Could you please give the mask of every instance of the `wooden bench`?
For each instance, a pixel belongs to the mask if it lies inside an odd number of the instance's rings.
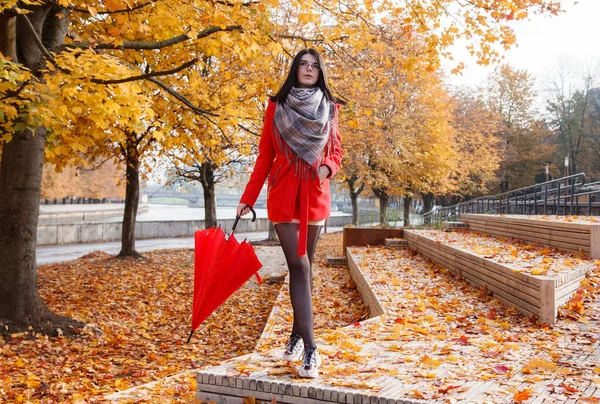
[[[461,214],[461,220],[469,225],[469,229],[475,231],[495,236],[509,237],[573,252],[581,251],[595,259],[600,259],[600,223],[577,221],[572,222],[545,220],[540,216],[498,215],[476,214]]]
[[[542,323],[555,324],[558,308],[562,305],[577,291],[588,270],[593,269],[593,262],[586,267],[552,276],[537,276],[526,273],[518,272],[509,267],[481,257],[469,251],[441,244],[417,230],[405,230],[405,237],[408,241],[410,248],[417,250],[420,254],[441,266],[459,275],[469,283],[485,287],[497,298],[527,316],[537,316]]]

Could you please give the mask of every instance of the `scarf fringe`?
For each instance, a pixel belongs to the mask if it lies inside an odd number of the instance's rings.
[[[293,164],[295,167],[295,176],[308,180],[310,176],[310,181],[314,180],[318,175],[320,166],[322,165],[326,158],[330,156],[334,148],[337,137],[336,131],[338,127],[337,116],[334,105],[331,106],[334,108],[333,116],[328,123],[329,127],[328,132],[328,138],[320,157],[311,165],[294,152],[285,140],[279,131],[274,121],[272,122],[274,137],[278,148],[285,156],[289,164]]]

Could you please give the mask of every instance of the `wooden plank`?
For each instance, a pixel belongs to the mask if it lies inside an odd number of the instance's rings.
[[[487,289],[497,298],[503,302],[506,306],[513,307],[518,311],[523,314],[529,317],[529,316],[534,315],[539,316],[539,310],[536,306],[532,305],[521,299],[501,289],[497,288],[493,286],[487,285]],[[480,285],[480,284],[473,282],[473,279],[463,278],[468,282],[473,284]]]
[[[592,227],[590,239],[591,250],[590,252],[591,258],[596,259],[600,259],[600,225],[595,225]]]
[[[348,266],[352,278],[357,286],[358,290],[366,304],[368,304],[370,315],[372,317],[376,317],[385,314],[385,310],[378,296],[375,294],[373,286],[360,268],[357,261],[358,261],[348,248],[346,253],[348,260]]]
[[[456,273],[458,268],[456,264],[455,256],[451,256],[446,251],[442,252],[438,249],[437,251],[433,250],[430,246],[426,246],[422,245],[420,250],[425,257],[450,270],[452,270]]]
[[[483,226],[480,222],[471,226],[472,229],[497,236],[518,238],[530,242],[534,242],[564,250],[575,252],[582,250],[586,253],[591,255],[591,235],[590,233],[595,226],[589,225],[584,225],[578,226],[572,223],[563,223],[559,226],[553,224],[543,223],[543,226],[533,224],[527,221],[510,221],[502,223],[499,219],[495,219],[489,218]],[[466,222],[470,219],[464,218]]]
[[[420,248],[428,250],[432,256],[438,256],[443,259],[450,262],[456,262],[457,251],[445,245],[433,243],[429,240],[425,242],[420,243]]]
[[[478,215],[468,214],[464,214],[460,216],[463,222],[467,222],[472,219],[484,220],[486,224],[490,222],[495,223],[508,223],[512,224],[527,223],[534,226],[557,228],[575,229],[584,231],[589,229],[592,223],[580,223],[560,221],[545,220],[540,218],[537,218],[526,215],[516,215],[512,216],[500,215],[494,215],[482,214]],[[547,215],[551,217],[555,215]]]
[[[274,397],[278,403],[279,402],[293,404],[307,404],[318,402],[314,399],[306,397],[299,397],[289,396],[275,392],[265,392],[253,391],[236,388],[211,385],[207,385],[197,392],[196,397],[207,402],[207,399],[214,401],[217,403],[234,404],[242,404],[243,398],[252,396],[259,400],[270,402]]]
[[[479,266],[470,261],[465,259],[462,264],[471,268],[477,268],[477,270],[499,282],[506,284],[509,288],[515,288],[523,292],[529,293],[537,299],[539,299],[539,288],[540,282],[538,278],[533,281],[530,281],[527,276],[521,276],[524,274],[516,272],[511,269],[490,261],[485,262],[483,266]]]
[[[590,249],[589,244],[589,240],[579,242],[578,240],[572,238],[564,237],[559,238],[550,236],[546,239],[529,234],[523,234],[511,231],[485,230],[484,232],[492,236],[519,239],[527,242],[539,244],[569,251],[572,251],[576,252],[580,250],[589,253]]]
[[[563,305],[568,302],[573,295],[580,287],[581,281],[573,281],[569,286],[565,288],[561,288],[559,296],[558,294],[558,290],[555,290],[555,300],[557,308]],[[583,276],[581,280],[585,279]]]
[[[465,396],[459,398],[458,403],[465,403],[472,402],[478,398],[480,399],[486,396],[485,392],[498,385],[492,381],[483,381],[481,382],[475,382]]]
[[[545,280],[541,286],[541,291],[540,310],[538,314],[541,322],[551,324],[555,322],[558,308],[556,304],[554,283],[550,280]]]
[[[463,260],[463,272],[467,271],[474,274],[480,274],[494,282],[502,284],[511,289],[516,289],[533,297],[535,301],[539,300],[539,286],[537,285],[526,282],[509,274],[505,271],[499,271],[494,267],[486,266],[479,266],[468,260]]]
[[[515,299],[522,301],[532,309],[529,310],[539,310],[541,292],[532,290],[530,295],[527,290],[522,290],[509,286],[505,283],[490,276],[484,271],[480,270],[472,270],[466,266],[464,267],[469,269],[463,269],[463,278],[472,281],[481,286],[486,286],[488,290],[495,294],[498,293],[504,293],[511,296]]]
[[[376,245],[383,244],[385,238],[401,238],[404,236],[404,232],[402,228],[367,228],[345,227],[343,231],[343,251],[345,252],[347,247],[352,246],[357,246]]]

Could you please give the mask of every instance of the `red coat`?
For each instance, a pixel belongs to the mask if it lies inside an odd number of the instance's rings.
[[[331,171],[327,179],[321,184],[319,178],[305,180],[295,175],[295,167],[289,163],[283,151],[279,149],[274,139],[273,126],[276,103],[269,100],[265,115],[257,160],[240,202],[251,206],[255,203],[268,176],[269,180],[267,198],[267,204],[268,218],[274,222],[290,222],[294,219],[300,219],[300,235],[298,256],[306,254],[306,242],[307,220],[323,220],[330,216],[330,193],[329,178],[336,174],[340,166],[343,155],[338,127],[334,128],[336,138],[333,143],[333,148],[323,162]],[[336,103],[335,110],[336,119],[340,105]]]

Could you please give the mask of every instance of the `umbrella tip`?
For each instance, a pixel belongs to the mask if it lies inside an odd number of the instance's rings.
[[[194,333],[194,330],[191,330],[186,342],[187,343],[189,343]]]

